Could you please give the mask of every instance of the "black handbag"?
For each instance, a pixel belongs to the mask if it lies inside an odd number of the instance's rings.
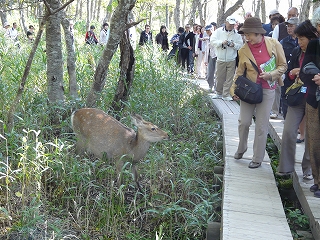
[[[246,69],[245,72],[243,76],[239,76],[236,80],[235,82],[236,86],[235,90],[235,94],[243,101],[250,104],[257,104],[262,102],[263,96],[263,92],[262,85],[254,82],[245,77],[246,73]],[[259,72],[257,66],[250,60],[254,68]]]
[[[287,89],[285,93],[285,98],[287,101],[287,105],[290,106],[296,106],[302,103],[304,98],[304,92],[301,92],[301,88],[303,87],[303,84],[299,79],[294,81],[296,82],[294,83],[289,87]]]
[[[258,84],[250,80],[243,76],[239,76],[235,82],[236,86],[235,93],[242,101],[252,104],[257,104],[262,102],[263,92],[261,84]]]

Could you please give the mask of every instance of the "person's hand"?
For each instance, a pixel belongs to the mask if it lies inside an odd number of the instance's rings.
[[[208,62],[204,62],[205,66],[209,65],[208,64]]]
[[[226,40],[222,42],[223,45],[227,45],[228,41],[229,40]]]
[[[291,70],[290,73],[292,75],[298,76],[300,71],[300,68],[295,68]]]
[[[189,48],[187,49],[192,50],[192,47],[190,46],[187,47]]]
[[[316,74],[312,80],[319,86],[320,86],[320,73],[317,74],[317,76]]]
[[[259,77],[267,81],[267,80],[271,80],[272,78],[271,74],[268,72],[263,72],[259,74]]]
[[[237,95],[233,95],[232,98],[234,101],[240,100],[240,99]]]

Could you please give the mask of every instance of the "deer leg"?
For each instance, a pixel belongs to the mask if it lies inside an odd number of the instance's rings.
[[[122,183],[122,169],[124,164],[123,163],[121,159],[119,159],[118,161],[117,159],[116,166],[117,182],[117,186],[120,187]]]
[[[136,164],[132,164],[132,170],[134,178],[134,182],[135,181],[138,188],[141,193],[142,193],[142,189],[140,185],[138,179],[139,181],[139,177],[137,169],[135,165]]]

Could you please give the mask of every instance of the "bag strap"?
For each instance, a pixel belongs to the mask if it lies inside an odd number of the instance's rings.
[[[250,59],[249,59],[251,63],[257,72],[259,73],[259,71],[257,65]]]
[[[257,65],[250,59],[249,59],[252,65],[259,75],[259,71]],[[247,68],[246,68],[244,72],[243,76],[246,76]]]

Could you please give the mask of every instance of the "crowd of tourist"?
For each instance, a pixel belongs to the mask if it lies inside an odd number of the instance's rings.
[[[179,27],[177,32],[170,38],[166,26],[162,25],[155,38],[155,43],[163,52],[168,54],[168,60],[174,60],[181,68],[181,72],[189,74],[206,80],[212,97],[226,101],[240,100],[240,113],[238,123],[239,143],[234,158],[240,160],[248,149],[248,135],[253,115],[255,119],[255,131],[252,160],[249,164],[249,168],[259,168],[264,158],[267,139],[269,118],[277,118],[282,115],[284,123],[280,153],[280,159],[277,174],[279,176],[288,176],[294,172],[296,144],[305,142],[305,149],[302,163],[303,179],[315,181],[310,189],[316,197],[320,197],[320,127],[320,31],[320,7],[315,9],[311,20],[299,21],[299,13],[297,7],[290,7],[285,18],[276,9],[269,12],[269,22],[263,24],[260,19],[253,16],[250,11],[245,14],[243,23],[239,23],[234,16],[228,16],[220,27],[214,22],[204,26],[187,24],[183,27]],[[244,76],[251,81],[260,85],[262,89],[262,101],[254,104],[241,100],[235,92],[237,86],[236,81],[240,76]],[[91,45],[95,44],[106,45],[109,39],[110,31],[108,23],[103,23],[98,39],[94,24],[85,34],[85,43]],[[19,46],[19,35],[16,23],[11,24],[4,22],[4,36],[12,41],[15,45]],[[138,45],[142,47],[148,45],[154,44],[150,25],[146,24],[140,34]],[[289,102],[287,92],[295,85],[299,86],[300,100],[295,103]],[[131,27],[129,31],[130,42],[135,50],[137,37],[135,27]],[[26,35],[29,42],[34,41],[34,28],[31,24]],[[70,22],[70,32],[73,42],[73,23]],[[264,68],[269,63],[270,69]]]

